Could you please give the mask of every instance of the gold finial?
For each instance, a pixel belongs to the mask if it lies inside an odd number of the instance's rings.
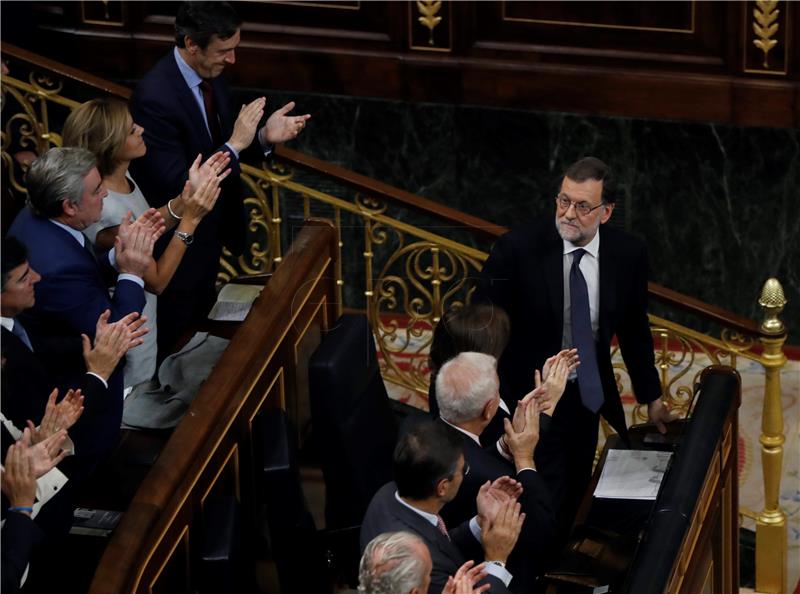
[[[785,331],[785,327],[783,323],[778,317],[787,303],[782,286],[776,278],[769,278],[765,283],[762,289],[759,304],[764,311],[764,316],[761,326],[762,331],[769,334],[781,334]]]

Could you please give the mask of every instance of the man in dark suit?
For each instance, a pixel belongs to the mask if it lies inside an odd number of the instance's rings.
[[[505,568],[505,563],[516,542],[525,517],[516,501],[519,492],[517,483],[507,478],[482,486],[477,503],[478,515],[456,527],[448,529],[438,514],[443,505],[454,498],[462,482],[466,469],[460,439],[444,426],[428,420],[416,425],[399,440],[394,453],[393,466],[395,481],[384,485],[372,499],[362,524],[360,539],[362,551],[374,537],[384,532],[409,531],[420,537],[428,546],[432,560],[430,592],[437,594],[443,591],[449,577],[455,574],[467,560],[486,559],[486,583],[490,584],[492,592],[506,592],[512,576]]]
[[[654,362],[654,349],[647,316],[647,252],[642,242],[623,232],[605,225],[613,213],[615,198],[609,187],[609,169],[601,160],[587,156],[566,169],[555,202],[555,221],[548,218],[513,230],[497,241],[483,269],[476,298],[502,307],[511,317],[511,338],[499,364],[501,394],[509,404],[531,389],[534,379],[529,369],[541,367],[549,353],[574,346],[582,360],[557,407],[547,436],[540,442],[536,452],[537,468],[547,480],[562,484],[554,493],[554,501],[560,501],[559,522],[562,535],[567,532],[590,478],[598,436],[599,414],[603,415],[617,432],[626,438],[627,428],[610,356],[610,342],[616,334],[637,400],[648,405],[649,418],[660,427],[672,418],[660,399],[660,385]],[[567,456],[564,470],[558,460],[559,452]]]
[[[133,224],[123,220],[116,248],[97,256],[82,231],[100,218],[103,199],[107,193],[96,167],[94,156],[87,150],[75,148],[52,148],[31,165],[26,178],[30,205],[18,214],[9,231],[9,236],[17,238],[27,247],[29,268],[42,277],[35,287],[35,301],[23,315],[13,316],[25,327],[28,340],[36,350],[48,339],[59,339],[62,344],[81,345],[81,334],[91,340],[95,338],[98,319],[106,310],[110,311],[110,321],[115,322],[132,313],[140,313],[144,305],[143,276],[151,258],[153,242],[163,231],[163,222],[155,211],[149,211]],[[122,409],[122,368],[118,365],[108,379],[107,409],[102,413],[102,420],[93,424],[92,442],[98,452],[108,451],[113,445],[119,432]],[[114,294],[110,299],[103,276],[116,279]],[[57,357],[47,357],[49,364],[64,354]]]
[[[514,477],[524,488],[518,500],[527,517],[517,545],[509,558],[509,568],[515,576],[511,590],[517,592],[533,592],[539,587],[538,576],[543,572],[546,553],[552,549],[555,523],[549,489],[535,467],[534,454],[539,438],[540,401],[543,407],[555,406],[563,390],[568,371],[567,360],[560,360],[549,374],[550,381],[543,387],[537,388],[516,407],[513,421],[504,420],[505,434],[504,439],[482,448],[480,438],[495,417],[500,405],[499,382],[496,371],[496,359],[490,355],[464,351],[442,366],[437,375],[436,390],[440,408],[440,422],[452,428],[462,441],[465,461],[469,468],[457,496],[443,507],[442,516],[450,524],[457,524],[476,514],[475,500],[482,483],[506,476]],[[553,401],[545,404],[545,396]],[[548,387],[553,394],[546,394]]]
[[[214,208],[198,226],[193,237],[192,249],[187,251],[169,285],[158,299],[158,330],[159,358],[163,359],[190,328],[205,318],[215,299],[214,287],[223,243],[236,255],[242,252],[245,236],[245,226],[240,177],[240,159],[257,136],[259,146],[252,149],[252,156],[262,158],[271,151],[272,145],[296,137],[310,115],[287,116],[294,107],[293,101],[275,111],[259,130],[258,124],[264,112],[265,98],[261,97],[238,110],[233,107],[229,88],[221,74],[227,65],[235,63],[235,50],[239,44],[241,19],[227,2],[183,2],[175,19],[176,47],[153,67],[137,85],[130,106],[134,121],[145,128],[144,136],[148,150],[144,157],[132,162],[131,171],[151,206],[159,207],[181,192],[190,165],[200,153],[205,159],[220,150],[231,154],[231,174],[223,185],[221,196]],[[157,254],[170,239],[169,235],[157,247]]]
[[[53,389],[57,387],[64,391],[66,387],[81,391],[84,412],[70,433],[79,458],[90,461],[96,453],[95,423],[104,416],[113,401],[108,388],[108,381],[120,360],[129,349],[141,343],[141,336],[147,331],[142,326],[144,320],[135,312],[112,324],[108,323],[109,312],[103,313],[97,323],[96,339],[93,346],[87,336],[74,338],[74,350],[83,354],[83,364],[64,354],[43,348],[50,358],[59,360],[63,382],[56,381],[40,359],[19,316],[35,304],[35,286],[42,277],[28,264],[26,247],[14,237],[3,238],[0,258],[2,265],[0,300],[0,322],[2,335],[3,377],[2,414],[17,427],[25,427],[27,420],[39,424]],[[86,372],[79,373],[84,363]],[[77,347],[83,341],[82,348]]]

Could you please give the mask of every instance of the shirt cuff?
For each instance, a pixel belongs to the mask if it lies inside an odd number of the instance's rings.
[[[536,472],[536,469],[532,467],[526,467],[519,469],[517,472],[517,474],[519,474],[524,471],[529,470],[535,472]]]
[[[481,529],[477,521],[477,516],[474,516],[469,523],[469,527],[472,534],[479,543],[482,543]]]
[[[238,161],[239,159],[239,154],[232,146],[227,143],[225,143],[225,145],[231,153]]]
[[[497,440],[496,445],[497,450],[500,455],[505,459],[513,463],[513,458],[501,445],[502,441],[502,437]]]
[[[499,565],[491,563],[486,563],[484,566],[484,571],[488,574],[493,576],[502,581],[507,588],[513,576],[507,569]]]
[[[108,385],[106,381],[100,376],[96,373],[87,370],[87,374],[95,377],[100,381],[101,381],[105,388],[108,389]]]
[[[142,288],[144,288],[144,283],[143,279],[135,275],[127,273],[123,273],[118,275],[117,282],[124,280],[128,280],[137,284]]]

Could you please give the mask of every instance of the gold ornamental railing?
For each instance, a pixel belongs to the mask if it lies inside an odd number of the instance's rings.
[[[366,310],[376,336],[384,379],[426,396],[428,384],[427,354],[433,327],[446,309],[469,301],[472,276],[479,272],[491,243],[506,229],[284,147],[277,147],[273,162],[256,167],[244,164],[242,178],[248,191],[245,202],[249,216],[249,252],[238,258],[224,257],[220,267],[219,281],[225,282],[241,274],[271,271],[281,260],[294,230],[309,216],[325,216],[335,222],[340,256],[336,272],[338,308],[351,307]],[[787,332],[779,316],[786,302],[779,281],[769,278],[758,301],[764,314],[761,323],[746,319],[651,283],[650,297],[721,325],[719,336],[702,333],[663,318],[650,315],[664,398],[674,410],[684,413],[692,401],[698,372],[708,364],[726,364],[735,368],[743,361],[754,361],[763,369],[765,381],[760,442],[765,501],[760,512],[741,509],[743,516],[756,521],[756,588],[758,592],[782,593],[787,591],[787,521],[779,501],[784,442],[780,374],[786,362],[783,348]],[[10,73],[2,76],[2,147],[4,216],[7,200],[24,195],[23,175],[30,157],[62,142],[58,132],[67,112],[83,100],[106,92],[128,99],[130,90],[5,44],[2,57],[9,60]],[[630,394],[624,364],[615,349],[614,359],[621,391]],[[646,411],[636,406],[631,413],[631,423],[646,420]]]

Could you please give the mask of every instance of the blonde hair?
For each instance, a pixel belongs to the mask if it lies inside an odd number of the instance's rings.
[[[112,173],[117,164],[117,156],[123,147],[129,133],[128,122],[129,111],[126,103],[113,98],[99,98],[85,102],[70,113],[63,126],[63,146],[73,146],[87,149],[96,156],[98,172],[104,178]]]

